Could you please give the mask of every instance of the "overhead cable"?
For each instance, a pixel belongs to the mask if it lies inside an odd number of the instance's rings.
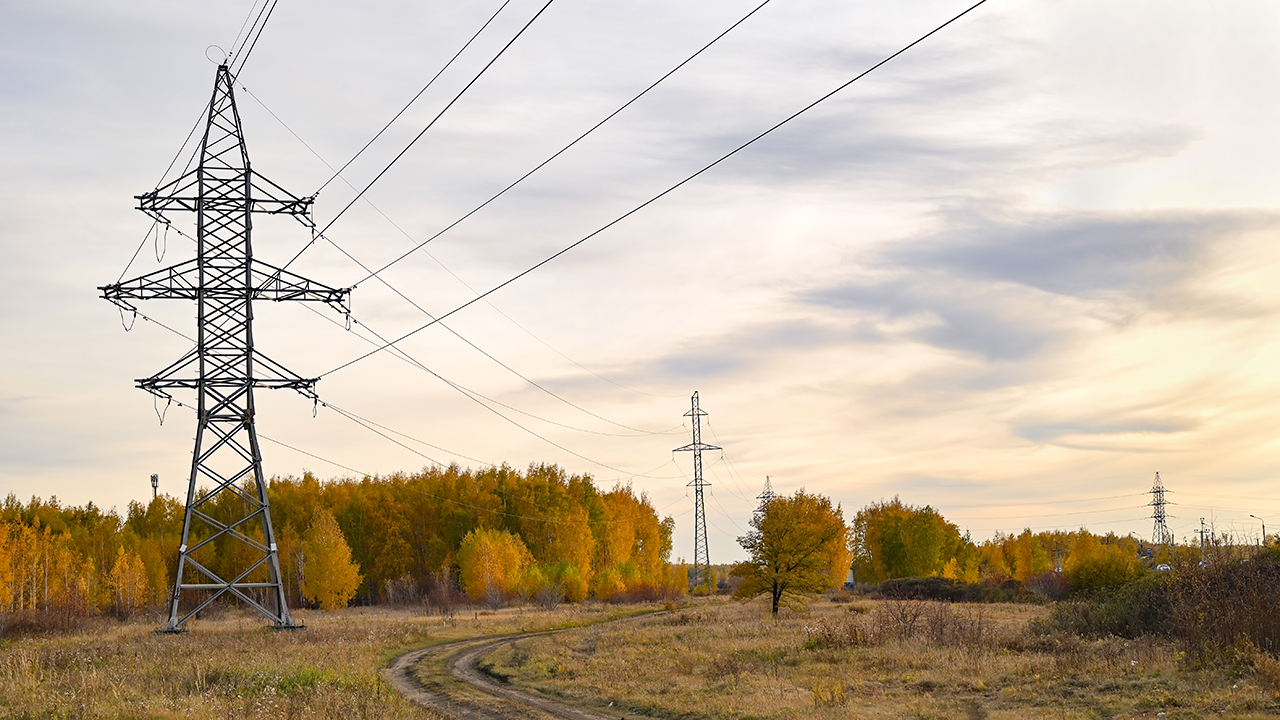
[[[555,0],[548,0],[543,6],[445,106],[369,183],[320,230],[316,233],[316,237],[321,236],[375,185],[435,124],[485,73],[523,34]],[[281,269],[288,269],[316,240],[314,236],[311,241],[301,249]]]
[[[234,79],[242,70],[259,39],[278,3],[278,0],[271,0],[269,8],[265,3],[259,14],[260,21],[255,19],[254,28],[251,28],[252,42],[249,41],[249,35],[245,35],[245,40],[248,44],[248,50],[241,54],[236,50],[236,57],[231,59],[228,69]],[[239,68],[234,68],[238,62]],[[265,18],[262,16],[265,11]]]
[[[827,93],[688,176],[603,226],[523,271],[423,325],[402,335],[381,348],[357,357],[322,374],[323,377],[350,366],[369,357],[392,344],[398,343],[442,321],[553,261],[704,174],[721,163],[815,107],[966,15],[988,0],[979,0],[978,2],[856,76]]]
[[[765,0],[760,4],[637,94],[559,150],[473,209],[412,249],[374,271],[356,283],[357,285],[379,274],[412,254],[484,208],[567,151],[610,120],[622,112],[705,51],[764,7],[771,0]]]
[[[645,430],[614,421],[591,411],[567,399],[519,372],[457,332],[451,326],[442,324],[442,326],[459,339],[489,359],[525,382],[557,400],[586,414],[610,424],[630,430],[640,435],[649,435],[666,434],[670,430],[656,431]],[[242,83],[237,83],[252,97],[276,120],[305,147],[323,163],[332,169],[331,165],[280,117],[248,88]],[[394,293],[399,296],[420,312],[430,318],[433,317],[428,311],[380,276],[379,281]],[[325,235],[324,239],[359,267],[368,272],[367,266],[335,241]],[[380,209],[365,197],[365,202],[369,205],[402,233],[408,236],[406,232]],[[566,427],[592,433],[617,436],[627,436],[614,433],[600,433],[570,426],[562,425]],[[457,279],[470,290],[475,291],[440,262],[442,268],[443,268]],[[516,322],[515,324],[527,333],[546,344]],[[514,408],[511,409],[533,417],[539,417]],[[348,318],[355,322],[355,318],[348,313]],[[554,421],[545,420],[554,424],[561,424]],[[137,252],[140,252],[142,246],[140,245]],[[335,324],[342,324],[330,319]]]
[[[482,33],[502,11],[509,4],[510,0],[505,0],[500,6],[450,59],[430,79],[384,126],[339,169],[315,191],[317,195],[363,154],[389,127],[407,111]]]

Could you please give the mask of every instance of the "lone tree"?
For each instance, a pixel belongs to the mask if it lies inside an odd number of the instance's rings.
[[[322,508],[316,512],[311,525],[304,535],[302,544],[303,566],[302,595],[314,601],[325,613],[344,608],[355,595],[362,581],[359,566],[351,559],[351,551],[333,514]]]
[[[737,540],[750,554],[750,560],[734,564],[730,574],[743,579],[733,596],[745,602],[767,593],[771,596],[771,613],[776,616],[780,606],[792,607],[803,604],[805,598],[843,583],[849,567],[848,532],[839,507],[833,508],[828,497],[807,494],[801,489],[792,497],[778,496],[765,503],[751,521],[754,530]]]

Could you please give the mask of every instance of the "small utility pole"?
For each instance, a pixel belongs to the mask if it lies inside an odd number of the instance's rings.
[[[1255,515],[1251,514],[1249,516],[1255,519],[1259,519],[1262,526],[1262,534],[1261,545],[1264,546],[1266,545],[1266,539],[1265,520]]]
[[[1200,517],[1201,529],[1196,531],[1200,536],[1201,556],[1200,567],[1207,567],[1205,551],[1205,537],[1208,531],[1205,528],[1205,519]]]

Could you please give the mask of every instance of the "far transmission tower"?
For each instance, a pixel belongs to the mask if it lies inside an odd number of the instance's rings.
[[[251,212],[292,216],[314,229],[309,213],[314,198],[297,198],[251,169],[233,93],[235,79],[225,64],[218,67],[197,167],[168,184],[138,197],[139,209],[167,227],[170,209],[196,213],[196,258],[159,271],[99,288],[104,298],[136,314],[132,301],[154,299],[194,299],[197,309],[197,337],[194,349],[156,375],[136,381],[138,387],[172,403],[171,389],[195,390],[197,423],[181,541],[165,632],[183,632],[183,623],[221,597],[231,596],[264,615],[277,630],[297,628],[290,616],[283,588],[256,426],[254,388],[292,389],[315,401],[315,380],[299,377],[254,348],[252,300],[324,302],[345,313],[349,290],[331,288],[254,259],[251,244]],[[195,592],[184,615],[179,613],[183,595]],[[207,491],[197,495],[198,485],[212,485]]]
[[[757,511],[757,513],[763,512],[768,503],[777,497],[771,486],[771,480],[769,476],[766,476],[766,481],[763,492],[757,497],[759,504]]]
[[[703,466],[701,454],[703,450],[717,450],[722,448],[701,442],[700,418],[708,414],[699,408],[699,395],[695,390],[691,400],[691,411],[684,415],[692,418],[692,443],[677,448],[673,451],[692,451],[694,455],[694,479],[687,485],[695,488],[695,516],[693,572],[690,581],[690,587],[695,589],[706,581],[710,592],[710,572],[703,488],[711,485],[703,480],[702,472]]]
[[[1167,525],[1165,490],[1163,486],[1158,472],[1156,472],[1153,486],[1149,493],[1153,497],[1149,504],[1153,509],[1153,528],[1152,543],[1158,546],[1164,546],[1171,545],[1173,541],[1173,535]]]

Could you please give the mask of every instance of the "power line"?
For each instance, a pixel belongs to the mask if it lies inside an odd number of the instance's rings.
[[[649,435],[668,434],[671,430],[657,431],[650,431],[634,427],[608,419],[581,406],[559,395],[516,370],[486,351],[459,333],[450,326],[442,324],[449,332],[472,348],[517,377],[541,391],[565,404],[593,417],[613,425],[634,431],[642,435]],[[332,169],[331,165],[300,136],[259,98],[250,91],[243,83],[239,83],[240,87],[247,92],[274,118],[304,146],[324,164]],[[378,281],[429,318],[433,317],[429,312],[383,278],[379,276]],[[561,425],[567,428],[597,434],[625,437],[625,435],[598,432],[561,424],[503,404],[510,409],[553,424]],[[359,267],[368,271],[368,267],[329,237],[324,235],[325,240]],[[402,233],[409,236],[402,228],[370,201],[366,197],[365,202],[369,205]],[[469,289],[473,289],[459,278],[450,270],[437,260],[440,265]],[[537,339],[533,334],[512,320],[517,326]],[[142,249],[140,245],[135,255]],[[348,318],[355,320],[349,313]],[[332,322],[337,322],[324,316]],[[496,399],[491,401],[497,403]],[[145,244],[145,237],[142,244]],[[563,357],[567,357],[560,353]]]
[[[621,437],[625,438],[672,434],[675,428],[659,431],[641,431],[637,434],[613,433],[588,429],[549,419],[521,409],[488,396],[444,377],[398,347],[393,347],[393,356],[415,368],[424,371],[473,400],[483,405],[482,401],[494,404],[533,419],[570,430],[609,437]],[[369,344],[377,346],[379,342],[384,342],[385,338],[365,323],[349,315],[351,321],[355,327],[362,327],[378,340],[373,340],[357,332],[352,334]],[[342,323],[307,306],[303,306],[318,316],[335,325],[343,327]],[[580,408],[585,412],[613,424],[632,429],[626,426],[609,420]]]
[[[435,377],[464,395],[480,406],[530,435],[554,447],[595,465],[632,477],[641,476],[591,458],[575,451],[550,439],[500,412],[487,404],[486,400],[493,403],[549,423],[576,430],[582,430],[564,424],[542,418],[512,407],[464,387],[442,376],[419,361],[397,346],[396,351],[414,366]],[[381,341],[381,336],[367,325],[363,326]]]
[[[379,274],[403,260],[484,208],[567,151],[626,109],[697,57],[768,4],[769,0],[764,1],[655,81],[559,150],[473,209],[412,249],[381,267],[356,283],[357,285]]]
[[[535,388],[569,406],[593,417],[613,425],[637,432],[642,435],[656,435],[664,433],[645,430],[611,420],[589,410],[559,395],[506,364],[459,333],[450,326],[439,322],[441,327],[469,346],[509,372]],[[383,278],[378,276],[377,280],[427,317],[436,320],[433,315]],[[354,263],[367,270],[365,265],[331,239],[326,236],[325,239]],[[518,412],[534,416],[496,401],[491,401]],[[581,429],[548,420],[550,423],[573,429]],[[610,433],[599,433],[595,431],[583,430],[582,431],[605,435],[614,435]],[[386,341],[378,333],[374,333],[381,340]],[[402,353],[406,352],[402,349],[398,349]]]
[[[707,425],[717,443],[722,444],[721,453],[721,458],[726,462],[730,477],[734,483],[736,492],[744,500],[748,500],[748,496],[743,491],[750,492],[746,484],[746,481],[737,470],[736,466],[723,448],[723,443],[719,438],[710,419],[708,419]]]
[[[326,405],[326,407],[330,407],[344,417],[397,445],[427,460],[433,464],[445,468],[444,464],[425,454],[397,440],[367,424],[353,415],[350,415],[342,410],[334,406]]]
[[[278,4],[278,0],[272,0],[269,8],[265,3],[259,14],[260,22],[255,18],[256,31],[251,28],[252,42],[248,42],[248,34],[244,39],[249,45],[248,50],[236,57],[229,58],[229,69],[233,78],[242,72],[243,68],[261,36],[262,32]],[[239,69],[233,68],[238,61]],[[262,17],[265,11],[265,18]]]
[[[1017,503],[981,504],[962,505],[942,504],[936,506],[937,509],[962,509],[1034,506],[1086,502],[1143,496],[1149,493],[1143,492],[1118,495],[1073,499],[1052,499],[1036,502]]]
[[[254,18],[254,11],[257,7],[259,0],[254,0],[235,38],[231,44],[232,51],[235,52],[240,43],[242,36],[245,36],[245,30],[250,27],[250,20]]]
[[[373,187],[426,133],[484,74],[541,15],[555,0],[548,0],[543,6],[454,97],[372,180],[315,235],[309,243],[305,245],[281,269],[286,269],[314,244],[316,237],[323,236],[325,232]]]
[[[1142,517],[1096,522],[1095,525],[1112,525],[1131,522],[1145,521],[1150,519],[1148,515]],[[1036,531],[1043,532],[1054,530],[1071,529],[1088,529],[1081,525],[1064,525],[1060,526],[1042,526]],[[1003,528],[995,527],[997,528],[966,528],[966,532],[1002,532]]]
[[[688,176],[603,226],[523,271],[476,297],[439,316],[435,319],[403,335],[388,345],[402,341],[470,306],[553,261],[707,172],[721,163],[815,107],[966,15],[988,0],[979,0],[978,2],[856,76],[827,93]],[[326,376],[362,360],[380,351],[385,346],[335,367],[321,376]]]
[[[367,429],[373,429],[369,426],[376,427],[428,447],[463,458],[482,465],[496,467],[495,463],[483,461],[473,457],[438,446],[368,419],[330,403],[321,401],[322,406],[336,411],[341,415],[366,426]]]
[[[358,151],[340,168],[334,171],[334,175],[327,180],[316,191],[317,195],[364,153],[389,127],[407,111],[482,33],[502,11],[509,4],[510,0],[505,0],[499,7],[467,41],[415,95]]]
[[[958,516],[962,519],[973,520],[1012,519],[1041,518],[1099,514],[1104,513],[1125,511],[1135,509],[1135,506],[1127,506],[1119,508],[1053,513],[1026,515],[971,516]],[[1136,507],[1146,507],[1144,504]]]
[[[301,454],[308,456],[321,461],[349,471],[365,477],[372,477],[372,474],[361,471],[301,449],[260,433],[259,432],[258,437]]]

